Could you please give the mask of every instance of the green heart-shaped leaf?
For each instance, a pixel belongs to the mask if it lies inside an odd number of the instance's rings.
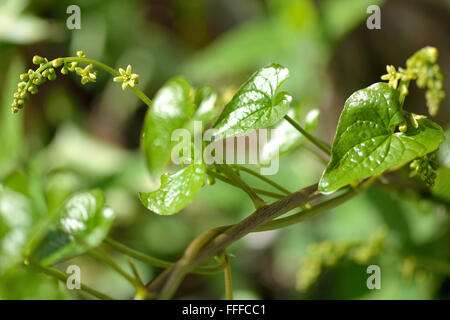
[[[226,107],[214,126],[218,130],[215,137],[226,137],[243,135],[251,131],[271,126],[284,117],[288,110],[292,97],[288,94],[284,92],[278,92],[279,87],[288,78],[289,74],[288,69],[280,65],[274,63],[265,67],[258,71],[250,77],[233,97]]]
[[[115,215],[112,209],[105,206],[105,201],[103,193],[99,190],[93,190],[91,191],[79,193],[69,198],[60,210],[57,225],[47,233],[35,251],[33,256],[44,265],[50,265],[66,257],[82,253],[99,245],[104,239],[108,233],[114,219]]]
[[[157,93],[150,108],[147,113],[141,140],[141,146],[146,156],[148,168],[151,174],[155,176],[159,175],[166,166],[170,159],[172,148],[176,142],[171,141],[171,135],[175,129],[182,128],[194,111],[193,105],[189,103],[189,94],[191,87],[187,81],[181,78],[175,78],[168,81]]]
[[[166,173],[161,176],[161,185],[158,190],[148,193],[140,193],[140,198],[145,207],[156,214],[165,215],[171,215],[178,212],[193,200],[198,191],[200,190],[204,183],[204,177],[206,172],[206,168],[205,164],[193,164],[171,175]]]
[[[332,192],[355,181],[379,174],[391,168],[401,166],[414,159],[425,155],[437,149],[444,138],[443,130],[440,126],[427,119],[419,119],[417,129],[410,124],[406,132],[396,132],[397,126],[405,121],[399,102],[399,95],[397,90],[391,88],[385,83],[376,83],[367,88],[358,91],[351,95],[346,102],[338,124],[337,132],[333,143],[331,160],[319,183],[319,190],[323,192]]]

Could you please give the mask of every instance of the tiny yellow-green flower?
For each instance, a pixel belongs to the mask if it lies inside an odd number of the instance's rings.
[[[131,65],[128,65],[126,70],[119,68],[119,70],[120,76],[115,77],[113,80],[115,82],[122,82],[122,90],[126,90],[127,86],[133,87],[138,83],[138,79],[136,79],[140,76],[137,74],[132,73],[132,69]]]

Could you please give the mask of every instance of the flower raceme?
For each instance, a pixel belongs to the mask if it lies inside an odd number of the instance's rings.
[[[87,59],[83,51],[77,51],[77,57],[57,58],[51,61],[46,58],[37,55],[33,57],[33,64],[40,65],[36,70],[30,69],[27,72],[20,75],[20,80],[17,91],[13,96],[13,101],[11,105],[11,109],[13,113],[17,113],[24,105],[31,95],[38,93],[38,86],[43,84],[48,80],[52,81],[56,79],[56,73],[55,69],[60,67],[61,74],[66,75],[72,72],[80,76],[81,84],[84,85],[90,82],[96,82],[98,72],[94,68],[94,64],[101,67],[116,76],[114,79],[115,82],[122,82],[122,89],[125,90],[128,86],[133,87],[138,83],[138,75],[133,73],[131,65],[128,65],[126,70],[119,68],[119,72],[95,61]],[[80,63],[85,64],[84,68],[79,66]],[[115,75],[120,74],[120,76]]]

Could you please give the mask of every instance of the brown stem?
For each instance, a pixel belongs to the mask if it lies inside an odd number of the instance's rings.
[[[186,250],[182,258],[172,268],[167,270],[154,279],[153,283],[152,291],[161,288],[159,299],[170,299],[173,295],[184,277],[193,267],[204,261],[221,253],[224,249],[256,228],[273,219],[307,202],[319,194],[317,191],[317,184],[311,186],[307,187],[271,204],[258,208],[255,212],[237,224],[232,226],[226,226],[210,230],[197,237],[189,246]]]

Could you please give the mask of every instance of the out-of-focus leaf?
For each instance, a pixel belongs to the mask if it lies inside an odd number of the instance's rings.
[[[52,212],[58,208],[68,197],[76,191],[81,188],[81,182],[78,176],[74,172],[60,170],[51,172],[46,176],[45,181],[45,198],[47,203],[48,211]]]
[[[27,0],[3,0],[0,4],[0,41],[22,44],[30,43],[43,40],[49,38],[54,34],[50,24],[45,20],[29,14],[22,14],[22,10],[25,8],[29,1]]]
[[[46,150],[46,163],[49,170],[58,168],[65,167],[96,177],[116,173],[127,161],[129,154],[126,150],[114,145],[105,142],[83,132],[77,127],[68,123],[61,126],[52,142]]]
[[[3,185],[12,190],[16,192],[21,193],[28,197],[29,195],[29,185],[28,178],[24,171],[22,170],[14,170],[6,176],[3,180]]]
[[[29,201],[24,195],[0,185],[0,275],[9,268],[18,263],[22,260],[22,251],[28,236],[32,223],[32,216],[31,205]]]
[[[0,300],[32,300],[36,299],[40,300],[55,299],[66,299],[70,298],[68,291],[64,286],[59,286],[58,280],[42,274],[37,273],[35,270],[29,268],[21,267],[19,268],[13,268],[7,271],[2,277],[2,281],[0,281]]]
[[[357,1],[351,0],[328,0],[321,3],[321,8],[323,20],[327,33],[334,39],[340,38],[364,20],[368,18],[367,8],[371,5],[376,5],[381,6],[384,2],[384,0],[361,0]]]
[[[432,188],[432,192],[436,197],[440,198],[449,203],[450,203],[450,168],[442,167],[437,170],[436,174],[436,178],[434,186]]]
[[[10,63],[10,64],[1,93],[0,108],[0,177],[14,166],[16,161],[20,155],[22,150],[22,143],[23,135],[22,131],[23,125],[23,114],[15,115],[11,114],[10,106],[13,94],[17,89],[18,75],[24,70],[25,66],[21,59],[16,57]],[[0,75],[1,78],[4,75]]]
[[[182,128],[194,111],[194,106],[189,103],[189,94],[191,87],[185,79],[181,78],[173,78],[166,83],[157,93],[150,108],[147,113],[141,140],[141,146],[146,156],[148,169],[153,176],[159,175],[169,162],[174,141],[171,141],[171,136],[174,130]]]
[[[200,190],[204,183],[206,168],[205,164],[192,164],[172,175],[167,173],[161,176],[161,185],[158,190],[148,193],[140,193],[140,198],[145,207],[156,214],[163,215],[171,215],[177,213],[194,199],[196,194]]]
[[[314,109],[310,111],[309,111],[306,116],[305,119],[305,129],[309,132],[310,132],[314,131],[318,124],[320,115],[320,110],[318,109]]]
[[[280,156],[290,151],[300,145],[304,140],[304,136],[290,124],[286,121],[283,121],[273,129],[270,132],[270,139],[263,147],[260,156],[260,164],[267,164],[275,157]],[[318,120],[320,113],[318,109],[313,109],[305,116],[305,129],[309,132],[314,131],[318,123]],[[294,109],[291,109],[288,114],[295,119],[300,120]]]
[[[450,168],[450,127],[445,130],[444,135],[445,133],[445,139],[443,143],[441,145],[437,153],[437,156],[440,164],[445,167]]]
[[[376,83],[367,88],[358,91],[351,95],[346,102],[338,124],[337,132],[333,143],[331,160],[319,183],[319,190],[326,192],[331,192],[355,181],[379,174],[391,168],[401,166],[415,158],[423,156],[437,149],[444,138],[444,134],[442,128],[430,120],[424,119],[419,120],[417,130],[410,124],[406,132],[395,132],[398,125],[405,121],[399,103],[399,95],[397,90],[391,88],[385,83]]]
[[[115,217],[115,214],[111,208],[105,207],[105,200],[103,194],[100,190],[93,190],[91,191],[78,193],[67,200],[65,204],[60,211],[56,226],[47,233],[32,256],[44,265],[50,265],[66,257],[82,253],[91,248],[98,246],[106,236],[110,228]]]
[[[202,121],[204,127],[211,121],[218,115],[219,109],[215,107],[215,105],[217,98],[217,93],[215,89],[209,86],[205,86],[198,89],[196,93],[195,99],[195,103],[197,107],[196,111],[194,115],[193,119],[198,121]]]
[[[243,85],[226,106],[224,110],[214,126],[217,131],[216,136],[222,137],[239,136],[255,130],[272,126],[280,120],[287,112],[292,98],[288,93],[278,91],[283,82],[288,78],[289,74],[288,69],[278,64],[272,63],[253,74]]]

